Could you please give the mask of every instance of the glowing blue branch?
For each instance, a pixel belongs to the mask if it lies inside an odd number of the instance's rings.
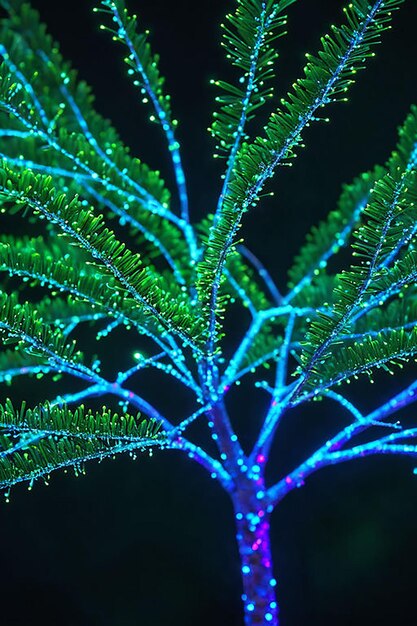
[[[363,341],[367,337],[373,337],[377,336],[381,333],[384,333],[392,331],[396,331],[401,329],[406,330],[411,330],[417,325],[417,321],[413,321],[400,325],[401,326],[384,327],[377,330],[368,330],[362,333],[353,333],[344,335],[340,335],[340,340],[347,341]]]
[[[188,200],[185,177],[182,165],[179,144],[175,137],[173,124],[162,107],[157,96],[152,87],[149,78],[124,25],[116,4],[110,0],[104,3],[111,11],[117,26],[117,36],[119,40],[125,43],[130,53],[130,59],[134,64],[136,71],[139,75],[146,93],[151,101],[158,119],[166,136],[168,147],[172,162],[178,189],[181,206],[181,213],[183,221],[189,224]],[[189,227],[186,229],[187,237],[191,244],[192,259],[197,260],[197,253],[193,230]]]
[[[251,346],[256,336],[259,332],[266,321],[279,317],[289,315],[302,316],[311,313],[316,313],[316,310],[308,307],[303,308],[301,307],[296,308],[290,305],[279,307],[275,307],[267,310],[259,311],[257,315],[253,320],[241,343],[232,358],[221,380],[221,388],[229,387],[236,378],[237,373],[247,352]]]
[[[353,416],[358,422],[367,427],[372,426],[376,426],[394,429],[399,429],[402,427],[397,423],[389,423],[379,420],[372,420],[371,422],[369,417],[362,414],[356,406],[341,394],[335,392],[331,390],[324,390],[323,395],[328,398],[337,402]]]
[[[278,390],[286,386],[286,382],[287,374],[289,353],[294,326],[295,320],[295,314],[293,311],[289,316],[283,344],[282,345],[280,350],[280,354],[277,367],[275,388]]]
[[[19,441],[10,447],[9,448],[0,450],[0,458],[4,458],[13,454],[18,451],[26,448],[32,444],[44,438],[45,434],[43,432],[39,433],[23,432],[22,433]],[[10,428],[5,428],[1,427],[2,431],[6,430],[10,432],[14,430]],[[20,430],[18,434],[21,434]]]
[[[37,163],[29,159],[26,159],[21,155],[15,158],[8,155],[6,153],[0,152],[0,157],[12,165],[22,168],[26,168],[56,177],[64,176],[62,177],[73,179],[82,186],[82,180],[91,180],[91,176],[82,174],[78,172],[75,172],[58,167],[45,165]],[[14,134],[20,131],[10,131],[9,136],[18,136]],[[4,130],[0,130],[0,138],[7,132]],[[31,133],[27,134],[31,136]]]
[[[120,218],[120,222],[123,226],[126,223],[132,226],[144,235],[144,237],[154,245],[161,253],[172,270],[179,284],[184,285],[185,281],[177,265],[167,249],[154,234],[124,209],[119,207],[111,201],[103,196],[92,187],[85,183],[84,188],[92,198],[109,209]]]
[[[278,347],[277,349],[263,355],[257,360],[252,362],[247,366],[236,372],[235,376],[230,380],[229,387],[236,383],[240,379],[247,374],[252,373],[256,369],[269,361],[277,360],[278,352]]]
[[[340,394],[331,390],[326,390],[324,393],[325,397],[329,398],[337,402],[351,414],[354,418],[360,422],[362,422],[366,419],[356,406],[343,396]]]
[[[208,425],[212,432],[211,437],[216,444],[225,468],[233,479],[236,474],[240,471],[245,463],[246,458],[240,445],[238,438],[233,429],[223,400],[217,398],[213,399],[209,397],[205,400],[210,407],[208,414],[209,420]]]
[[[409,444],[393,444],[383,443],[379,440],[370,443],[357,446],[348,450],[339,451],[328,455],[327,458],[327,465],[331,465],[352,460],[355,459],[377,454],[388,454],[403,455],[417,457],[417,444],[413,445]],[[415,430],[412,437],[415,437],[417,433]]]
[[[81,401],[86,399],[86,398],[99,396],[103,394],[105,387],[105,383],[100,381],[95,383],[84,389],[78,392],[61,395],[56,396],[55,399],[50,402],[50,406],[59,406],[68,405],[81,402]]]
[[[114,394],[131,404],[146,415],[161,422],[164,430],[167,432],[169,441],[167,447],[171,449],[185,451],[190,458],[194,460],[203,467],[211,474],[212,478],[217,478],[226,489],[232,488],[231,477],[220,461],[215,460],[202,449],[181,436],[177,436],[177,429],[178,427],[180,434],[184,427],[193,421],[208,408],[204,407],[182,422],[176,427],[158,412],[150,403],[131,391],[123,389],[116,383],[109,383],[106,392]]]
[[[208,470],[213,478],[218,478],[221,483],[229,488],[231,479],[229,475],[220,462],[213,459],[199,447],[189,441],[182,436],[182,432],[199,416],[208,410],[209,406],[204,406],[183,421],[176,427],[152,405],[142,397],[130,390],[122,388],[119,382],[109,382],[97,374],[94,374],[94,384],[79,392],[58,397],[54,400],[53,404],[72,403],[78,402],[90,396],[110,394],[117,396],[143,413],[148,417],[161,423],[163,429],[168,435],[168,443],[163,445],[169,448],[183,450],[191,458]],[[77,371],[72,371],[73,375],[78,376]]]
[[[118,319],[108,322],[105,327],[98,331],[96,335],[96,340],[98,341],[103,338],[107,337],[112,332],[122,326],[123,324],[122,320]]]
[[[224,198],[226,197],[230,181],[235,165],[236,159],[241,143],[245,136],[245,128],[247,121],[251,98],[256,88],[257,73],[258,69],[259,56],[270,26],[276,16],[278,5],[274,8],[266,20],[267,8],[263,2],[260,15],[255,18],[259,23],[255,40],[251,55],[251,62],[247,77],[246,87],[243,99],[241,103],[242,107],[240,117],[234,137],[234,141],[228,158],[227,167],[213,222],[214,227],[216,227],[221,214]]]
[[[268,500],[271,506],[275,506],[289,491],[304,484],[304,480],[314,472],[330,464],[329,459],[348,460],[357,457],[356,453],[352,456],[344,458],[345,451],[338,457],[332,455],[340,450],[355,437],[361,434],[370,427],[383,425],[384,421],[394,413],[417,401],[417,381],[415,381],[406,388],[394,396],[388,401],[367,415],[358,419],[355,413],[355,422],[343,429],[316,451],[310,458],[268,490]],[[395,438],[388,441],[397,441],[405,431],[400,429],[399,424],[385,422],[386,426],[395,429]],[[395,448],[390,447],[385,453],[395,452]],[[354,450],[358,451],[361,446],[355,446]],[[370,446],[375,450],[375,441]],[[343,407],[348,408],[345,400]],[[412,432],[417,432],[415,428]],[[383,441],[387,441],[384,436]]]
[[[28,376],[40,374],[46,374],[52,372],[58,372],[58,369],[50,365],[46,364],[47,365],[38,365],[24,366],[16,368],[11,368],[4,370],[0,370],[0,383],[10,384],[15,377],[19,376],[28,375]]]
[[[288,400],[291,396],[292,390],[292,386],[274,389],[274,395],[267,413],[265,419],[258,437],[250,455],[250,461],[254,462],[259,455],[260,455],[266,459],[268,456],[276,430],[279,424],[281,419],[289,406]],[[283,396],[283,391],[288,389],[289,391]]]
[[[243,257],[251,263],[258,273],[260,277],[264,282],[271,295],[275,305],[280,306],[283,304],[283,296],[279,291],[269,272],[260,261],[247,247],[243,245],[237,246],[237,251],[242,254]]]
[[[28,94],[32,101],[33,105],[45,127],[48,127],[50,123],[47,117],[46,113],[39,100],[31,84],[19,69],[13,62],[8,53],[4,45],[0,44],[0,55],[2,56],[10,71],[17,79],[22,86],[26,94]]]
[[[145,368],[149,365],[157,361],[165,356],[165,351],[148,358],[141,358],[139,362],[134,366],[127,370],[123,372],[121,372],[117,375],[116,382],[121,385],[130,377],[139,371]]]
[[[231,287],[235,290],[242,301],[243,304],[250,312],[253,319],[256,316],[258,312],[250,299],[245,291],[238,283],[233,277],[231,273],[226,269],[225,271],[225,275]]]
[[[175,437],[181,436],[183,432],[202,415],[206,413],[211,409],[211,405],[205,405],[197,410],[188,417],[183,420],[170,432],[175,433]],[[172,439],[172,436],[169,437]]]
[[[62,147],[54,136],[50,133],[44,131],[31,123],[31,121],[23,116],[17,109],[7,102],[0,100],[0,106],[18,120],[27,129],[57,152],[71,161],[79,168],[88,175],[91,180],[102,185],[106,189],[126,198],[130,201],[136,200],[147,210],[160,216],[172,222],[184,232],[187,225],[182,219],[177,217],[166,207],[160,203],[144,189],[142,198],[134,194],[130,190],[126,190],[113,184],[107,179],[102,178],[99,174],[80,159]],[[21,162],[24,166],[26,161],[22,158]],[[47,167],[41,165],[37,168]]]
[[[181,437],[169,444],[169,448],[173,450],[185,451],[188,457],[196,462],[209,472],[211,478],[219,480],[220,483],[226,491],[231,492],[233,488],[233,482],[230,475],[224,467],[221,462],[209,456],[204,450],[192,443],[185,440]]]
[[[280,350],[277,365],[275,384],[272,394],[272,400],[257,440],[250,456],[251,461],[255,459],[260,455],[266,459],[280,420],[284,413],[288,405],[287,400],[291,395],[291,391],[286,383],[289,353],[296,315],[294,311],[289,314],[284,340]]]
[[[175,338],[169,335],[165,338],[171,347],[171,351],[170,356],[173,363],[177,369],[183,373],[185,377],[189,382],[189,386],[194,389],[198,391],[198,400],[202,402],[202,394],[201,389],[194,377],[190,369],[187,365],[185,357],[183,352],[179,348],[175,340]]]

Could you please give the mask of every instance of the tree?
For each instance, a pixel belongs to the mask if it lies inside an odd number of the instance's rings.
[[[301,144],[304,128],[320,117],[322,106],[344,99],[353,77],[372,52],[399,1],[356,2],[346,8],[345,25],[333,28],[316,57],[309,56],[305,74],[265,124],[265,135],[251,140],[249,124],[255,112],[271,98],[276,38],[284,33],[284,12],[292,2],[238,2],[237,11],[227,18],[224,41],[228,57],[244,76],[234,84],[216,80],[218,109],[211,128],[219,155],[226,156],[223,189],[215,213],[194,228],[190,223],[186,188],[170,101],[148,42],[120,2],[102,1],[103,25],[126,48],[128,71],[146,103],[153,106],[150,120],[160,125],[166,137],[176,178],[179,212],[159,175],[129,155],[110,125],[93,110],[89,89],[76,78],[38,22],[37,16],[26,4],[3,2],[11,16],[3,21],[2,104],[4,149],[0,183],[3,211],[13,214],[22,210],[39,237],[3,237],[0,253],[3,271],[24,281],[7,285],[2,295],[1,323],[6,340],[16,346],[3,352],[3,380],[9,382],[21,375],[47,374],[77,378],[87,383],[80,391],[59,396],[32,409],[17,409],[8,400],[0,411],[3,428],[2,482],[4,486],[46,475],[56,468],[154,445],[181,450],[202,465],[230,493],[235,510],[243,577],[246,624],[278,623],[268,531],[270,513],[283,497],[322,467],[373,454],[415,455],[415,430],[396,423],[396,412],[413,401],[414,382],[366,415],[334,387],[377,368],[390,369],[415,356],[414,287],[415,268],[414,221],[416,109],[412,109],[400,131],[398,146],[385,165],[360,176],[344,190],[337,210],[312,231],[289,273],[289,292],[282,295],[259,260],[237,239],[242,217],[256,203],[277,166],[290,163]],[[276,483],[266,485],[264,472],[277,428],[296,406],[323,399],[332,400],[351,416],[351,424],[322,445],[311,457]],[[72,340],[87,323],[101,339],[123,326],[143,339],[136,364],[120,371],[114,381],[102,376],[99,358],[84,358]],[[144,368],[172,377],[194,394],[196,406],[174,424],[126,382]],[[252,450],[243,450],[226,409],[228,395],[243,379],[270,395],[265,420]],[[92,412],[67,407],[86,398],[110,393],[139,410],[150,422],[108,410]],[[240,304],[248,312],[249,329],[234,347],[223,332]],[[185,430],[206,417],[219,455],[202,443],[192,442]],[[327,261],[352,241],[352,267],[337,274],[326,271]],[[124,246],[125,226],[141,256]],[[119,225],[111,232],[104,217],[118,217]],[[38,288],[30,298],[25,290],[27,282]],[[371,437],[364,443],[354,439],[366,431]],[[53,298],[43,295],[45,286],[52,291]]]

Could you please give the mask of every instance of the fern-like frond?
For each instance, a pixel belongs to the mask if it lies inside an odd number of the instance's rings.
[[[140,444],[144,440],[158,440],[162,442],[163,437],[162,432],[159,436],[160,424],[154,419],[147,420],[141,417],[140,412],[135,416],[127,414],[119,414],[103,406],[97,413],[81,405],[73,410],[65,406],[52,405],[47,402],[37,406],[33,409],[27,408],[25,401],[18,410],[8,398],[4,405],[0,405],[0,427],[12,432],[28,432],[87,439],[102,439],[108,442],[112,440],[125,441],[136,441]]]
[[[17,84],[21,84],[26,95],[26,109],[31,109],[34,121],[40,129],[52,131],[57,127],[65,128],[71,133],[83,133],[90,146],[89,151],[101,157],[102,161],[130,187],[140,185],[147,194],[165,206],[169,203],[169,194],[157,172],[153,172],[137,159],[132,159],[127,148],[123,145],[117,133],[110,123],[99,115],[93,107],[94,99],[90,87],[83,81],[77,80],[77,74],[63,58],[58,45],[47,32],[45,25],[40,20],[38,12],[25,2],[10,2],[2,0],[1,4],[8,10],[9,16],[1,21],[1,39],[5,61],[5,68]],[[33,106],[34,97],[38,105]]]
[[[230,185],[230,193],[226,203],[231,207],[247,209],[256,201],[265,182],[273,173],[276,167],[294,157],[296,148],[301,145],[301,133],[307,124],[320,119],[317,115],[318,109],[332,102],[345,99],[345,94],[353,82],[356,72],[363,67],[365,60],[374,54],[371,49],[379,42],[382,32],[389,27],[392,11],[399,7],[401,0],[377,0],[371,3],[366,0],[356,0],[345,7],[346,23],[339,27],[333,26],[332,31],[321,39],[322,47],[317,56],[307,55],[308,62],[304,70],[305,76],[297,81],[277,112],[272,114],[265,130],[265,137],[259,137],[250,145],[243,147],[238,162],[236,175]]]
[[[40,22],[38,13],[24,3],[9,5],[5,2],[12,15],[0,23],[1,52],[4,59],[1,69],[0,107],[12,117],[3,118],[1,157],[6,158],[15,167],[30,168],[52,175],[57,186],[63,177],[72,194],[77,193],[97,202],[129,228],[131,234],[138,235],[138,243],[147,245],[146,254],[162,255],[173,270],[178,281],[184,283],[184,272],[191,272],[190,252],[183,230],[189,235],[190,227],[169,211],[170,196],[158,172],[152,171],[137,158],[132,158],[112,127],[95,112],[90,88],[78,80],[76,74],[60,55],[59,48],[47,33],[44,25]],[[171,247],[171,241],[177,244]]]
[[[226,23],[222,25],[223,31],[222,44],[225,50],[227,59],[238,69],[240,74],[239,80],[235,85],[221,80],[210,81],[222,92],[215,98],[220,108],[213,115],[214,120],[209,130],[217,142],[215,156],[228,155],[236,142],[238,148],[241,141],[247,138],[245,126],[254,116],[255,111],[273,96],[274,64],[278,55],[273,45],[276,39],[285,34],[286,16],[283,12],[296,0],[237,0],[236,12],[226,15]]]
[[[370,194],[368,203],[362,213],[360,226],[353,233],[353,254],[359,262],[340,275],[334,296],[334,304],[331,312],[322,314],[312,322],[306,337],[305,348],[302,355],[303,375],[301,385],[310,386],[309,378],[321,366],[325,367],[327,362],[332,360],[338,348],[340,334],[355,334],[355,320],[365,317],[377,307],[383,306],[391,297],[401,295],[404,289],[414,282],[417,276],[415,254],[412,248],[407,252],[403,250],[413,239],[416,229],[415,222],[417,215],[415,209],[417,198],[417,126],[416,111],[414,107],[401,128],[399,143],[387,163],[387,171],[375,184]],[[379,339],[373,335],[372,340],[374,349]]]
[[[400,328],[385,330],[374,335],[367,335],[362,341],[354,340],[340,342],[332,348],[331,352],[326,358],[319,361],[311,367],[311,373],[303,388],[305,392],[319,395],[323,390],[350,379],[356,378],[363,373],[370,375],[373,369],[380,368],[393,374],[392,367],[397,366],[414,358],[417,353],[417,327],[413,327],[410,331]]]
[[[48,359],[53,363],[65,367],[69,370],[74,366],[83,369],[81,352],[77,351],[75,341],[67,341],[60,329],[53,329],[45,325],[34,307],[30,303],[19,304],[16,295],[9,295],[0,291],[0,331],[3,336],[2,343],[18,343],[31,354],[38,355]]]
[[[386,307],[377,307],[373,308],[360,317],[355,321],[354,328],[355,336],[363,337],[368,334],[372,334],[387,329],[393,329],[402,327],[406,329],[411,327],[417,324],[417,297],[414,280],[411,286],[404,288],[399,297],[393,300]]]
[[[140,32],[136,15],[129,15],[124,0],[101,0],[100,7],[94,10],[109,14],[111,20],[110,25],[101,24],[101,28],[111,32],[114,40],[119,42],[127,48],[127,56],[123,59],[129,68],[128,73],[132,76],[133,84],[141,90],[143,102],[152,104],[153,112],[149,119],[161,125],[166,137],[176,179],[181,206],[181,214],[183,219],[188,225],[186,229],[186,236],[189,243],[192,258],[196,258],[196,252],[194,236],[189,224],[188,201],[185,178],[181,160],[180,147],[175,135],[175,129],[178,123],[172,116],[170,95],[166,94],[164,87],[165,79],[160,75],[159,64],[159,56],[153,53],[148,39],[149,31]]]
[[[165,79],[161,76],[159,68],[159,56],[153,53],[148,39],[149,31],[142,33],[138,31],[137,16],[128,13],[124,0],[101,0],[100,6],[93,10],[110,16],[110,25],[102,24],[100,28],[111,33],[114,41],[117,41],[127,47],[129,55],[123,59],[129,68],[128,73],[132,76],[135,86],[141,89],[144,102],[148,103],[151,98],[151,104],[159,113],[158,118],[150,120],[173,127],[177,124],[172,121],[171,98],[164,90]]]
[[[71,199],[64,193],[57,193],[50,178],[27,171],[20,175],[10,170],[5,163],[0,171],[0,194],[7,199],[13,200],[17,209],[29,206],[36,215],[42,216],[58,226],[66,236],[89,252],[92,257],[116,278],[122,288],[150,314],[154,316],[168,330],[177,334],[188,344],[194,347],[203,330],[202,325],[187,297],[173,279],[170,284],[170,292],[163,290],[160,285],[161,281],[159,276],[143,266],[140,256],[127,249],[105,225],[102,215],[94,215],[91,209],[83,209],[76,197]]]
[[[304,286],[309,284],[312,276],[319,273],[326,265],[328,259],[347,243],[350,236],[358,224],[362,213],[369,200],[370,192],[376,181],[383,177],[387,170],[393,177],[398,170],[402,171],[413,168],[417,144],[417,107],[413,106],[404,123],[399,130],[399,140],[395,150],[390,157],[384,168],[378,166],[372,171],[362,175],[355,179],[351,185],[346,185],[340,198],[337,211],[331,211],[326,220],[322,222],[307,235],[307,241],[296,258],[293,266],[289,271],[289,286],[292,290],[289,297],[294,297]],[[393,245],[389,254],[390,260],[394,259],[399,250],[410,241],[415,231],[415,214],[411,201],[408,206],[411,210],[403,211],[401,219],[395,221],[396,231],[390,239]]]
[[[395,284],[394,272],[390,272],[387,278],[384,262],[398,241],[396,222],[414,200],[417,189],[417,172],[407,169],[396,169],[392,176],[389,172],[375,184],[370,196],[370,200],[363,213],[363,222],[355,233],[354,254],[359,260],[359,264],[341,274],[332,315],[323,314],[312,324],[308,334],[306,348],[303,354],[303,363],[310,371],[313,361],[325,360],[328,349],[355,313],[361,309],[367,307],[367,300],[375,295],[379,285],[382,290],[388,289],[390,283]],[[402,273],[405,269],[400,265],[395,275]]]
[[[42,477],[47,478],[51,472],[57,469],[73,466],[77,472],[85,462],[94,459],[101,459],[126,451],[137,451],[152,445],[160,445],[164,439],[163,434],[158,434],[159,424],[153,421],[139,420],[129,415],[121,416],[105,409],[98,413],[85,412],[83,406],[71,412],[68,408],[52,407],[48,405],[40,405],[33,409],[27,409],[24,403],[20,409],[15,409],[9,400],[5,405],[0,405],[0,422],[4,428],[19,432],[23,431],[23,438],[16,447],[12,440],[8,440],[4,449],[0,453],[0,487],[7,488],[21,481],[30,481],[31,486],[35,479]],[[72,435],[62,436],[67,431]],[[48,431],[55,433],[49,436]]]

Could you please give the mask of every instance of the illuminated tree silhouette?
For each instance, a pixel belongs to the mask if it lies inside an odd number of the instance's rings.
[[[417,355],[416,218],[417,108],[412,108],[399,133],[398,144],[386,164],[360,176],[344,188],[337,208],[310,233],[289,271],[288,291],[283,295],[260,260],[238,239],[244,213],[255,209],[277,167],[290,164],[301,146],[304,128],[322,119],[322,108],[344,99],[355,75],[373,53],[401,0],[355,0],[345,8],[344,23],[322,38],[320,52],[308,56],[304,74],[268,119],[261,137],[251,137],[251,121],[261,107],[268,108],[273,92],[277,39],[285,33],[286,10],[295,0],[237,0],[235,12],[225,19],[223,43],[228,58],[237,71],[236,83],[215,80],[217,109],[210,130],[216,141],[216,157],[225,157],[221,193],[212,213],[197,225],[191,223],[186,183],[172,109],[147,33],[142,33],[121,0],[102,0],[96,10],[113,39],[122,45],[129,75],[166,139],[177,186],[174,200],[159,174],[131,155],[109,122],[96,113],[89,87],[77,77],[29,5],[19,0],[0,0],[8,15],[1,21],[0,146],[0,198],[2,213],[22,213],[34,231],[29,236],[0,236],[0,269],[6,277],[0,297],[0,327],[4,348],[0,354],[0,381],[18,386],[22,376],[79,379],[80,391],[58,395],[30,409],[7,400],[0,407],[0,482],[7,491],[16,483],[48,476],[55,469],[72,466],[80,472],[86,460],[136,452],[153,446],[180,451],[201,465],[229,493],[234,509],[242,570],[245,623],[251,625],[279,624],[269,533],[270,514],[285,496],[320,468],[369,455],[386,454],[417,456],[417,427],[403,427],[395,414],[415,400],[417,381],[403,388],[387,402],[365,415],[339,385],[380,368],[390,371]],[[265,484],[265,470],[280,423],[299,405],[328,398],[350,418],[350,424],[328,440],[306,460],[275,483]],[[269,406],[252,450],[243,450],[228,410],[227,396],[242,381],[269,394]],[[100,358],[80,352],[78,333],[85,328],[96,339],[111,343],[114,329],[127,328],[138,348],[130,367],[108,379],[102,374]],[[193,396],[194,411],[177,421],[151,404],[140,383],[133,383],[134,375],[148,368],[162,382],[168,375]],[[248,318],[248,328],[236,346],[228,338],[224,324],[239,306]],[[121,403],[122,411],[85,409],[81,402],[100,395],[112,395]],[[328,260],[349,245],[353,264],[338,275],[327,270]],[[206,441],[194,441],[187,429],[197,420],[206,420],[210,433]],[[357,437],[367,431],[366,443]]]

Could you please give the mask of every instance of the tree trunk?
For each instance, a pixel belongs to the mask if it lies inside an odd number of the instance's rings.
[[[279,626],[278,609],[275,591],[276,581],[273,576],[270,543],[270,536],[269,513],[262,507],[262,500],[258,500],[255,496],[260,487],[252,483],[252,489],[245,488],[233,494],[237,531],[237,539],[240,557],[243,585],[243,593],[242,598],[244,606],[245,626]]]

